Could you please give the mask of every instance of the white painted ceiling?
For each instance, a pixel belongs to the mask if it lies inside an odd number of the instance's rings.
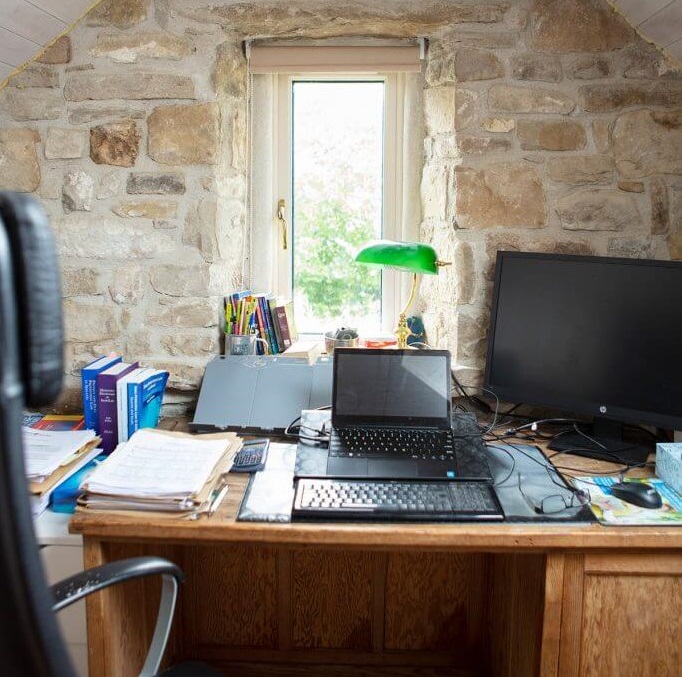
[[[14,69],[30,59],[80,17],[97,0],[0,0],[0,82]],[[647,39],[664,48],[678,60],[682,62],[682,0],[609,0]]]

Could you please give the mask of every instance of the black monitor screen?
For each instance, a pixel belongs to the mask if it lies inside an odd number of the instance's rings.
[[[610,258],[498,252],[485,385],[505,401],[558,407],[580,413],[673,428],[682,428],[682,262],[648,261]]]
[[[334,425],[355,424],[410,425],[450,426],[450,356],[447,351],[387,350],[340,349],[334,351],[333,418]]]

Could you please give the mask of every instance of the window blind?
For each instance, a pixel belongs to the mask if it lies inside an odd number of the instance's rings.
[[[306,73],[369,73],[420,72],[420,44],[396,46],[273,46],[262,44],[251,44],[249,51],[249,71],[254,74],[287,73],[299,74]]]

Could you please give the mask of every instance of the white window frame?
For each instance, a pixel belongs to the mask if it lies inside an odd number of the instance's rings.
[[[278,239],[275,267],[276,294],[290,298],[293,294],[293,249],[296,245],[293,235],[292,192],[293,188],[292,163],[293,119],[292,94],[294,82],[336,82],[340,81],[363,82],[384,82],[384,92],[382,204],[381,239],[401,239],[401,230],[403,202],[403,104],[405,77],[403,73],[368,74],[346,74],[340,73],[305,75],[280,73],[275,75],[276,106],[273,157],[273,186],[278,199],[285,199],[289,246],[285,251],[281,245],[281,232]],[[400,309],[399,277],[392,271],[381,270],[381,330],[390,331],[394,328]]]
[[[308,79],[300,73],[264,73],[249,75],[249,248],[244,270],[244,285],[256,291],[268,291],[290,298],[292,289],[291,251],[283,252],[281,244],[281,226],[276,217],[278,199],[285,199],[289,241],[292,217],[291,210],[291,81]],[[422,94],[424,78],[418,73],[348,74],[334,72],[325,74],[311,74],[310,80],[386,80],[385,103],[384,181],[382,228],[383,238],[418,242],[421,219],[421,198],[420,187],[423,164],[424,127]],[[392,332],[395,327],[396,318],[409,297],[411,277],[385,268],[382,272],[381,330]]]

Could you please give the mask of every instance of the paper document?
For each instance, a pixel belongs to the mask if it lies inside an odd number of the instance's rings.
[[[96,437],[96,433],[90,430],[74,431],[51,431],[23,427],[22,431],[25,467],[26,477],[33,481],[41,482],[63,464],[71,461],[74,454]]]
[[[84,484],[84,488],[93,493],[134,498],[152,497],[181,500],[199,493],[207,482],[218,462],[225,453],[232,440],[180,437],[161,434],[148,430],[139,430],[126,443],[119,446],[102,465],[97,468]]]

